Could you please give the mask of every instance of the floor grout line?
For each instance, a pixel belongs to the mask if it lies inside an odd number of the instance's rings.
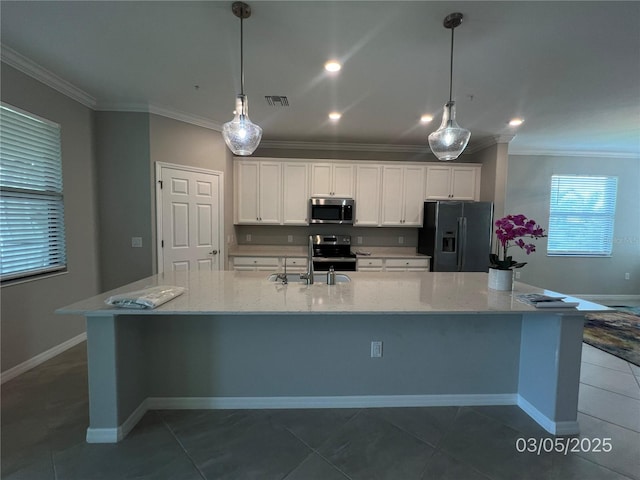
[[[618,424],[608,420],[603,419],[594,415],[595,414],[585,412],[578,409],[578,413],[592,418],[597,420],[611,425],[626,430],[635,434],[640,434],[640,432],[637,431],[631,428],[621,425]]]
[[[166,421],[162,415],[156,412],[155,414],[159,417],[164,426],[175,440],[186,456],[192,464],[202,478],[204,480],[208,480],[206,476],[189,453],[186,448]]]

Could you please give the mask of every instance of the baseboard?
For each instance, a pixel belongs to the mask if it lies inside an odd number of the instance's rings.
[[[374,395],[352,396],[312,396],[252,397],[153,397],[147,399],[149,409],[286,409],[319,408],[368,408],[391,407],[467,406],[506,405],[515,405],[517,401],[517,394],[476,394],[474,395]]]
[[[517,394],[517,405],[534,420],[548,432],[555,435],[577,435],[579,432],[579,425],[577,421],[565,421],[557,422],[552,420],[542,413],[534,406],[521,396]]]
[[[311,397],[307,396],[273,397],[151,397],[144,400],[121,426],[110,428],[87,428],[86,440],[89,443],[116,443],[123,439],[135,426],[148,410],[231,409],[291,409],[314,408],[368,408],[393,407],[473,406],[516,405],[518,401],[518,394],[471,394],[469,395],[396,395],[330,396]]]
[[[640,305],[640,295],[608,295],[586,294],[585,295],[577,294],[573,295],[574,296],[585,300],[604,305]]]
[[[122,440],[135,426],[142,418],[147,411],[153,409],[149,407],[149,399],[145,399],[127,419],[122,425],[115,428],[87,428],[86,437],[86,443],[116,443]]]
[[[46,351],[41,353],[30,359],[3,372],[0,375],[0,384],[3,384],[8,381],[56,356],[74,346],[86,340],[87,338],[86,331]]]

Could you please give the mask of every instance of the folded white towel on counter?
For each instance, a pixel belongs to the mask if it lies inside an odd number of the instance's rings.
[[[169,301],[185,292],[187,288],[176,286],[171,286],[162,285],[112,296],[105,300],[106,304],[123,308],[144,309],[153,309]]]

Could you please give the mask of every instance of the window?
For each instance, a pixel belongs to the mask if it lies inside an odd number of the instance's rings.
[[[548,255],[605,256],[611,256],[617,191],[617,178],[604,176],[553,175],[551,182],[550,213],[548,236]]]
[[[39,118],[3,103],[0,107],[0,279],[4,281],[66,269],[66,257],[61,160],[61,131],[59,125]]]

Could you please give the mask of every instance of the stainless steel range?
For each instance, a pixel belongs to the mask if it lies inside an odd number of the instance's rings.
[[[356,271],[356,255],[351,252],[351,237],[347,235],[313,235],[311,239],[313,252],[313,266],[315,271],[328,271],[332,265],[335,271]]]

